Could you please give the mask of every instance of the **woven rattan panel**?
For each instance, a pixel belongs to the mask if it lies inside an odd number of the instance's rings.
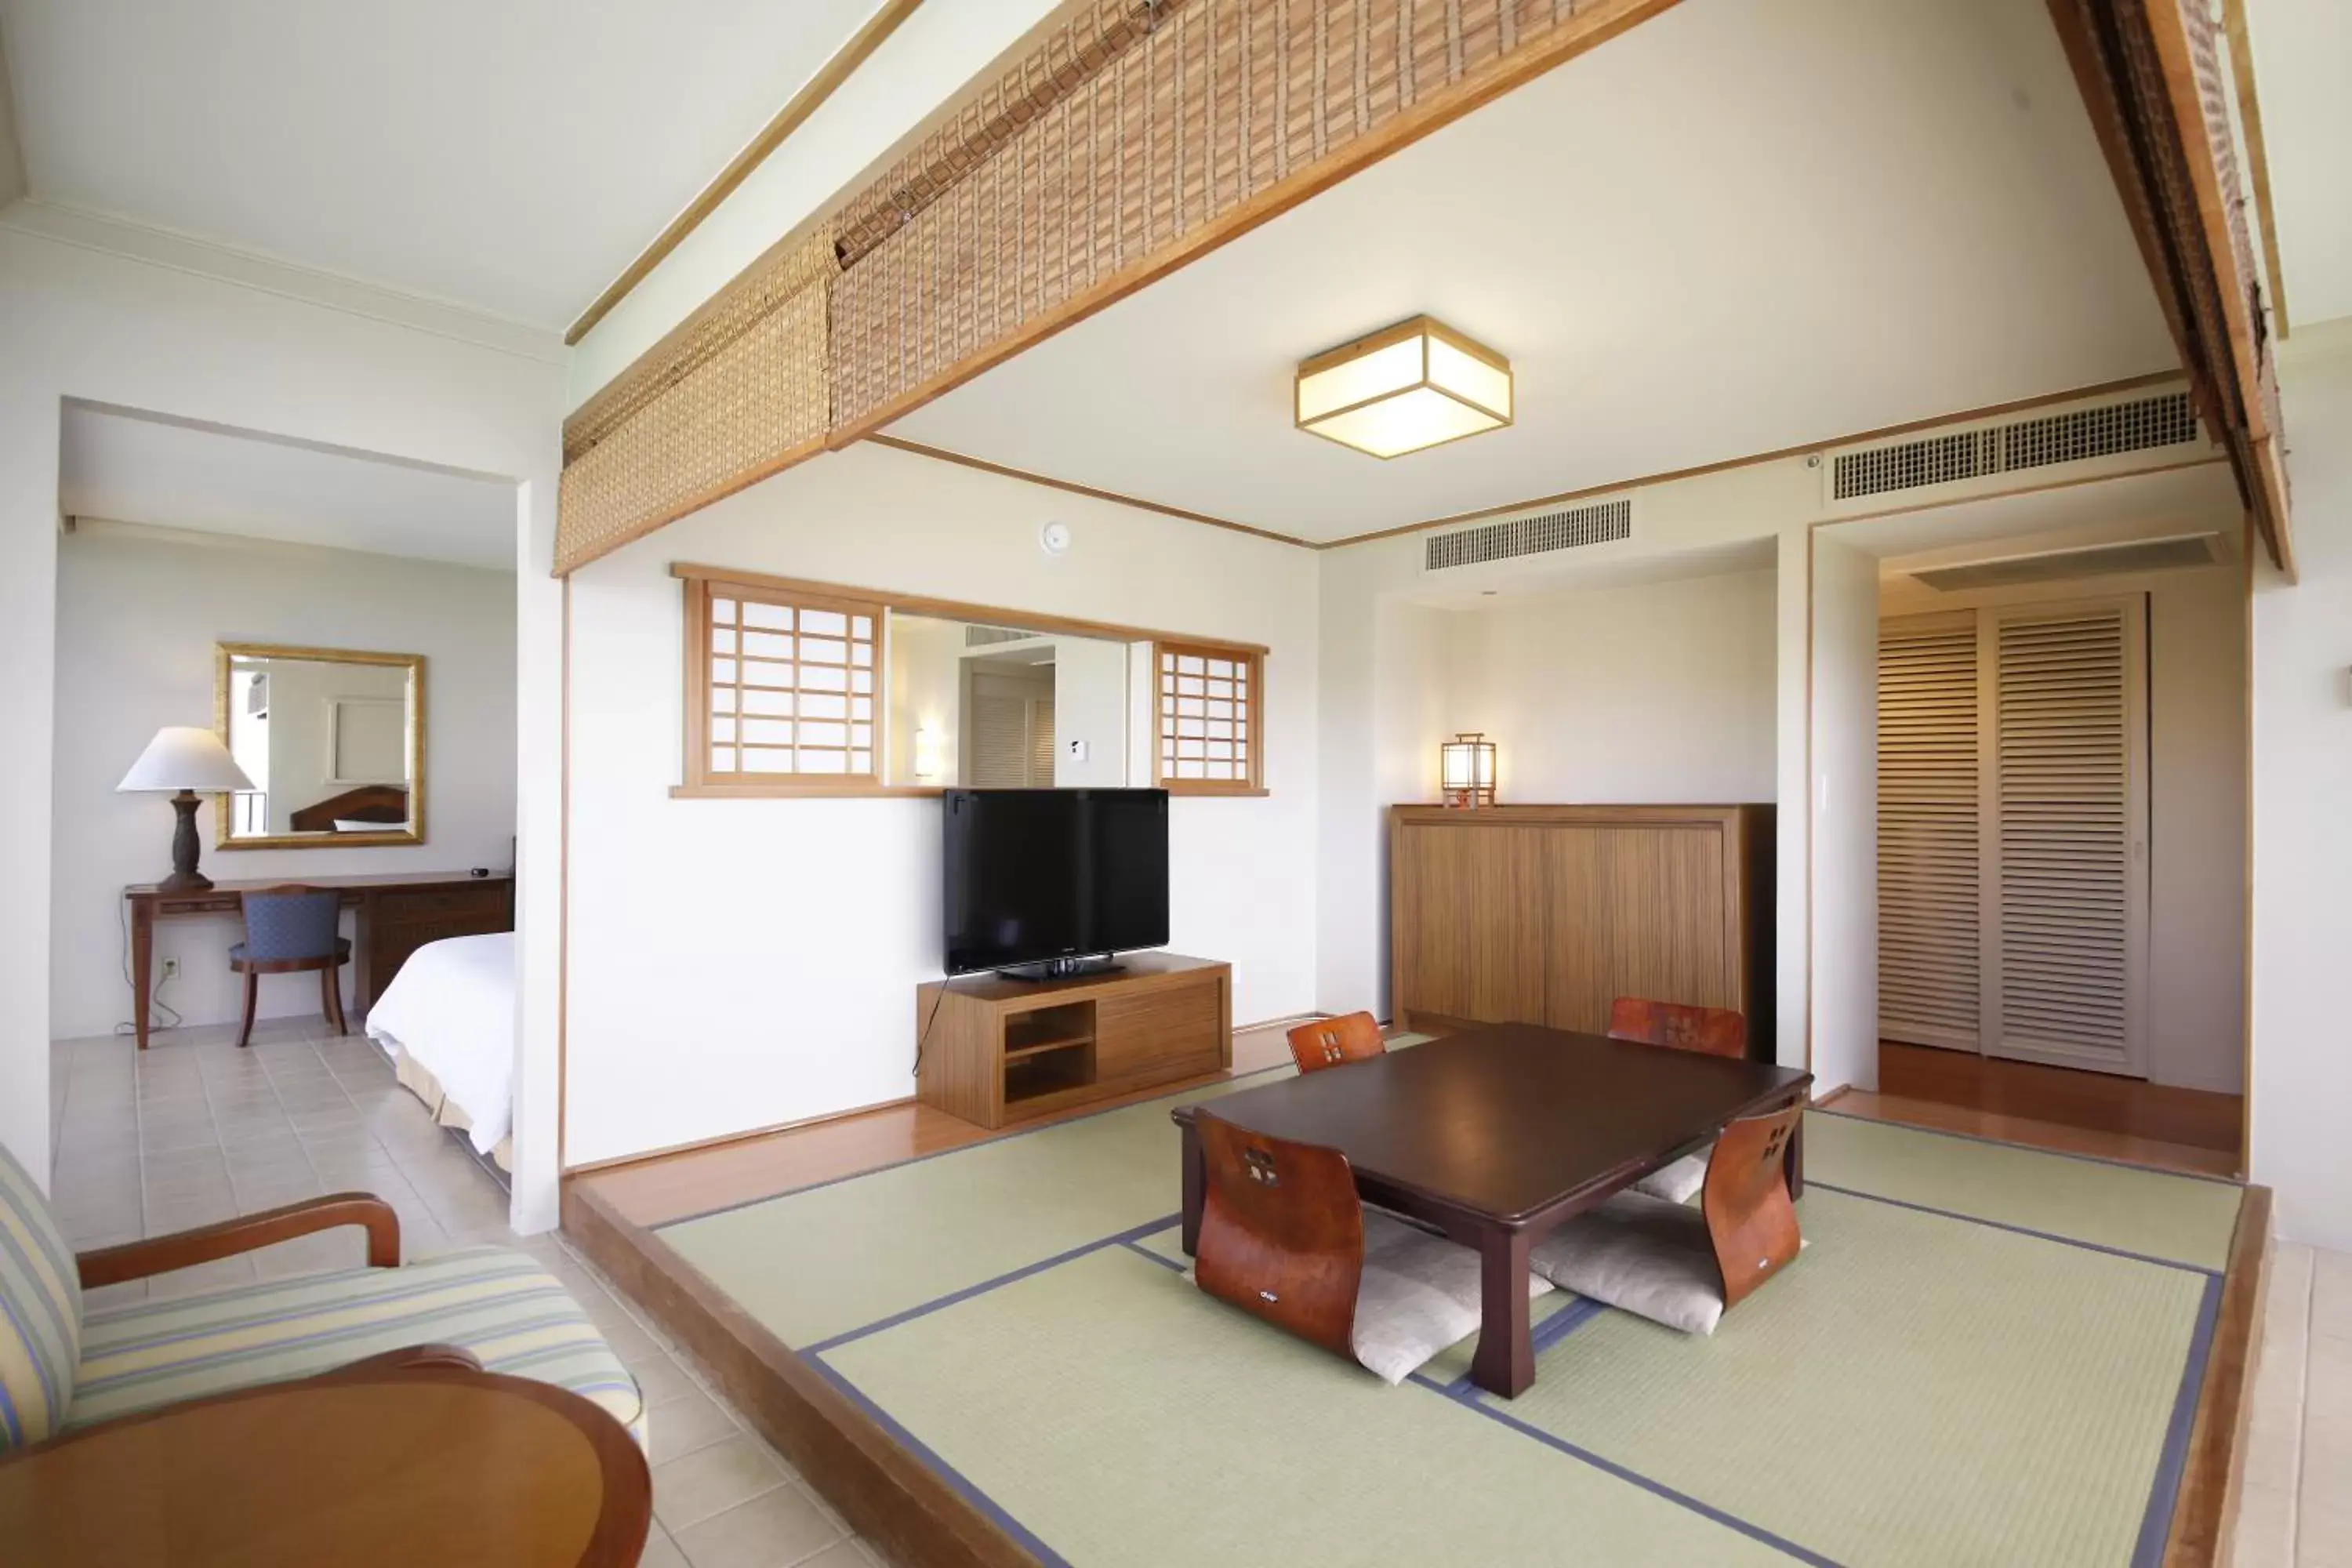
[[[844,272],[834,300],[835,426],[852,426],[1119,274],[1144,266],[1190,236],[1284,184],[1433,94],[1482,76],[1591,5],[1559,0],[1191,0],[1069,91]]]
[[[623,395],[594,400],[567,425],[554,570],[560,574],[714,499],[803,450],[821,448],[829,423],[827,292],[835,268],[829,235],[801,246],[766,277],[767,289],[730,297],[729,309],[698,324],[692,353],[665,363],[654,375],[643,363],[612,390]]]
[[[849,440],[916,395],[1034,336],[1071,302],[1172,263],[1245,206],[1269,212],[1288,188],[1303,192],[1382,149],[1368,138],[1418,108],[1439,119],[1672,3],[1667,0],[1069,0],[1063,19],[1017,67],[977,90],[942,126],[834,213],[818,237],[758,264],[566,422],[559,574],[805,456],[821,437]]]

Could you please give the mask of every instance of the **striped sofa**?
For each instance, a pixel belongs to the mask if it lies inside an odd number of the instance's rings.
[[[484,1370],[554,1384],[593,1401],[646,1443],[646,1415],[641,1392],[584,1311],[530,1255],[501,1247],[476,1247],[401,1265],[311,1275],[195,1296],[102,1308],[86,1307],[81,1288],[100,1253],[76,1258],[30,1176],[0,1148],[0,1451],[103,1420],[251,1385],[311,1375],[419,1343],[454,1345],[476,1357]],[[396,1220],[380,1205],[368,1215],[373,1250],[397,1258]],[[285,1211],[299,1226],[299,1212],[373,1201],[329,1199]],[[215,1229],[260,1229],[250,1220]],[[393,1226],[385,1250],[379,1226]]]

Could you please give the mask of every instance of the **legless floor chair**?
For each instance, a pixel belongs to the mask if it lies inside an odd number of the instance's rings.
[[[1362,1206],[1347,1157],[1335,1149],[1276,1138],[1242,1129],[1203,1110],[1196,1119],[1206,1184],[1194,1273],[1201,1289],[1298,1337],[1361,1364],[1393,1386],[1437,1353],[1477,1330],[1481,1312],[1481,1267],[1478,1253]],[[1550,1284],[1530,1274],[1529,1295],[1547,1293]]]
[[[1786,1178],[1788,1147],[1802,1110],[1791,1108],[1773,1114],[1734,1121],[1716,1143],[1696,1208],[1629,1189],[1560,1227],[1533,1247],[1530,1267],[1558,1286],[1685,1331],[1712,1335],[1721,1316],[1797,1258],[1802,1243]]]

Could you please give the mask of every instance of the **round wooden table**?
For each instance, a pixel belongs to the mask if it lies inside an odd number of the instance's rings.
[[[476,1564],[512,1568],[628,1568],[638,1561],[650,1522],[650,1478],[645,1458],[622,1426],[585,1399],[548,1384],[453,1368],[357,1372],[265,1386],[130,1417],[0,1458],[0,1555],[13,1564],[339,1565],[348,1568]]]

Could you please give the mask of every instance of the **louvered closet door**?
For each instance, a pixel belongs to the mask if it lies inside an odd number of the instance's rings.
[[[1986,1051],[2004,1057],[2144,1077],[2144,997],[2147,919],[2145,616],[2144,598],[2093,605],[2016,606],[1983,612],[1979,658],[1990,663],[1991,720],[1984,921],[1993,936],[1985,948]]]
[[[1971,1051],[1979,1051],[1981,986],[1979,632],[1975,613],[1907,617],[1882,622],[1879,665],[1879,1026],[1882,1038]]]

